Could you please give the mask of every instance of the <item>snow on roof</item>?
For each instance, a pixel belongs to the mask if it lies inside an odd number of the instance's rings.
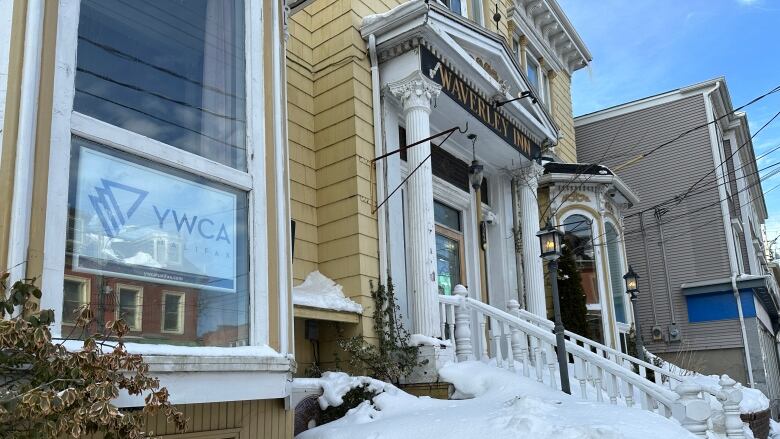
[[[312,271],[300,285],[293,287],[293,304],[298,305],[329,310],[351,312],[361,314],[363,310],[361,305],[345,297],[342,291],[343,287],[327,277],[323,275],[318,271]]]

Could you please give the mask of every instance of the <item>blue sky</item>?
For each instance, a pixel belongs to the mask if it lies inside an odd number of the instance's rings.
[[[573,81],[574,114],[578,115],[716,77],[725,76],[735,108],[780,84],[780,0],[558,0],[593,55],[592,65],[575,73]],[[745,109],[753,133],[780,110],[780,93],[775,93]],[[780,144],[780,116],[754,139],[755,155],[760,155]],[[765,195],[770,218],[766,223],[770,239],[780,234],[780,187]],[[759,161],[759,169],[780,161],[780,149]],[[761,182],[765,192],[780,183],[780,173]],[[648,148],[654,146],[648,141]]]

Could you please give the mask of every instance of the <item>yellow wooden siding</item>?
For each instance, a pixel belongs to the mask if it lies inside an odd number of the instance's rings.
[[[571,78],[565,72],[559,72],[551,81],[550,87],[552,98],[552,116],[560,130],[561,138],[556,148],[556,152],[564,161],[571,162],[577,162],[574,124],[572,111],[571,90]]]
[[[201,404],[192,404],[176,405],[189,421],[184,433],[177,433],[175,426],[163,416],[146,415],[145,428],[156,436],[161,436],[165,439],[196,437],[200,439],[221,439],[237,432],[240,439],[292,439],[294,430],[293,419],[293,410],[285,411],[283,399],[237,401]],[[92,438],[99,438],[101,435],[93,435]]]

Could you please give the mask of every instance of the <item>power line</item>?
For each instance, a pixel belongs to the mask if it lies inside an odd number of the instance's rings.
[[[776,119],[780,114],[779,110],[775,115],[760,128],[747,140],[735,150],[732,153],[729,157],[722,161],[716,166],[705,174],[690,187],[680,198],[678,204],[684,200],[689,193],[700,183],[708,176],[715,172],[717,168],[721,167],[734,157],[739,151],[747,145],[762,131]]]
[[[693,132],[718,122],[722,119],[733,114],[750,105],[761,100],[774,93],[780,91],[780,84],[768,92],[753,99],[747,103],[713,120],[689,129],[670,140],[663,143],[653,148],[646,153],[643,153],[632,159],[616,167],[614,171],[617,171],[635,163],[651,155],[661,149],[671,144]]]

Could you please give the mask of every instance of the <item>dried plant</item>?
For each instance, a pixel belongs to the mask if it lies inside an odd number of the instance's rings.
[[[82,349],[69,351],[65,346],[66,340],[53,341],[49,326],[54,322],[53,310],[39,310],[36,301],[43,295],[32,279],[17,281],[8,289],[8,272],[0,276],[0,438],[47,438],[67,436],[76,438],[99,432],[106,438],[136,438],[153,436],[154,432],[144,430],[144,418],[148,415],[162,415],[180,431],[184,430],[186,423],[185,416],[170,403],[167,389],[159,386],[159,380],[148,374],[149,368],[140,355],[128,354],[121,339],[130,330],[123,320],[107,321],[104,326],[105,333],[92,334],[84,338]],[[132,395],[146,395],[141,409],[121,410],[113,402],[122,392]],[[85,334],[94,319],[90,309],[85,306],[78,310],[75,328]]]

